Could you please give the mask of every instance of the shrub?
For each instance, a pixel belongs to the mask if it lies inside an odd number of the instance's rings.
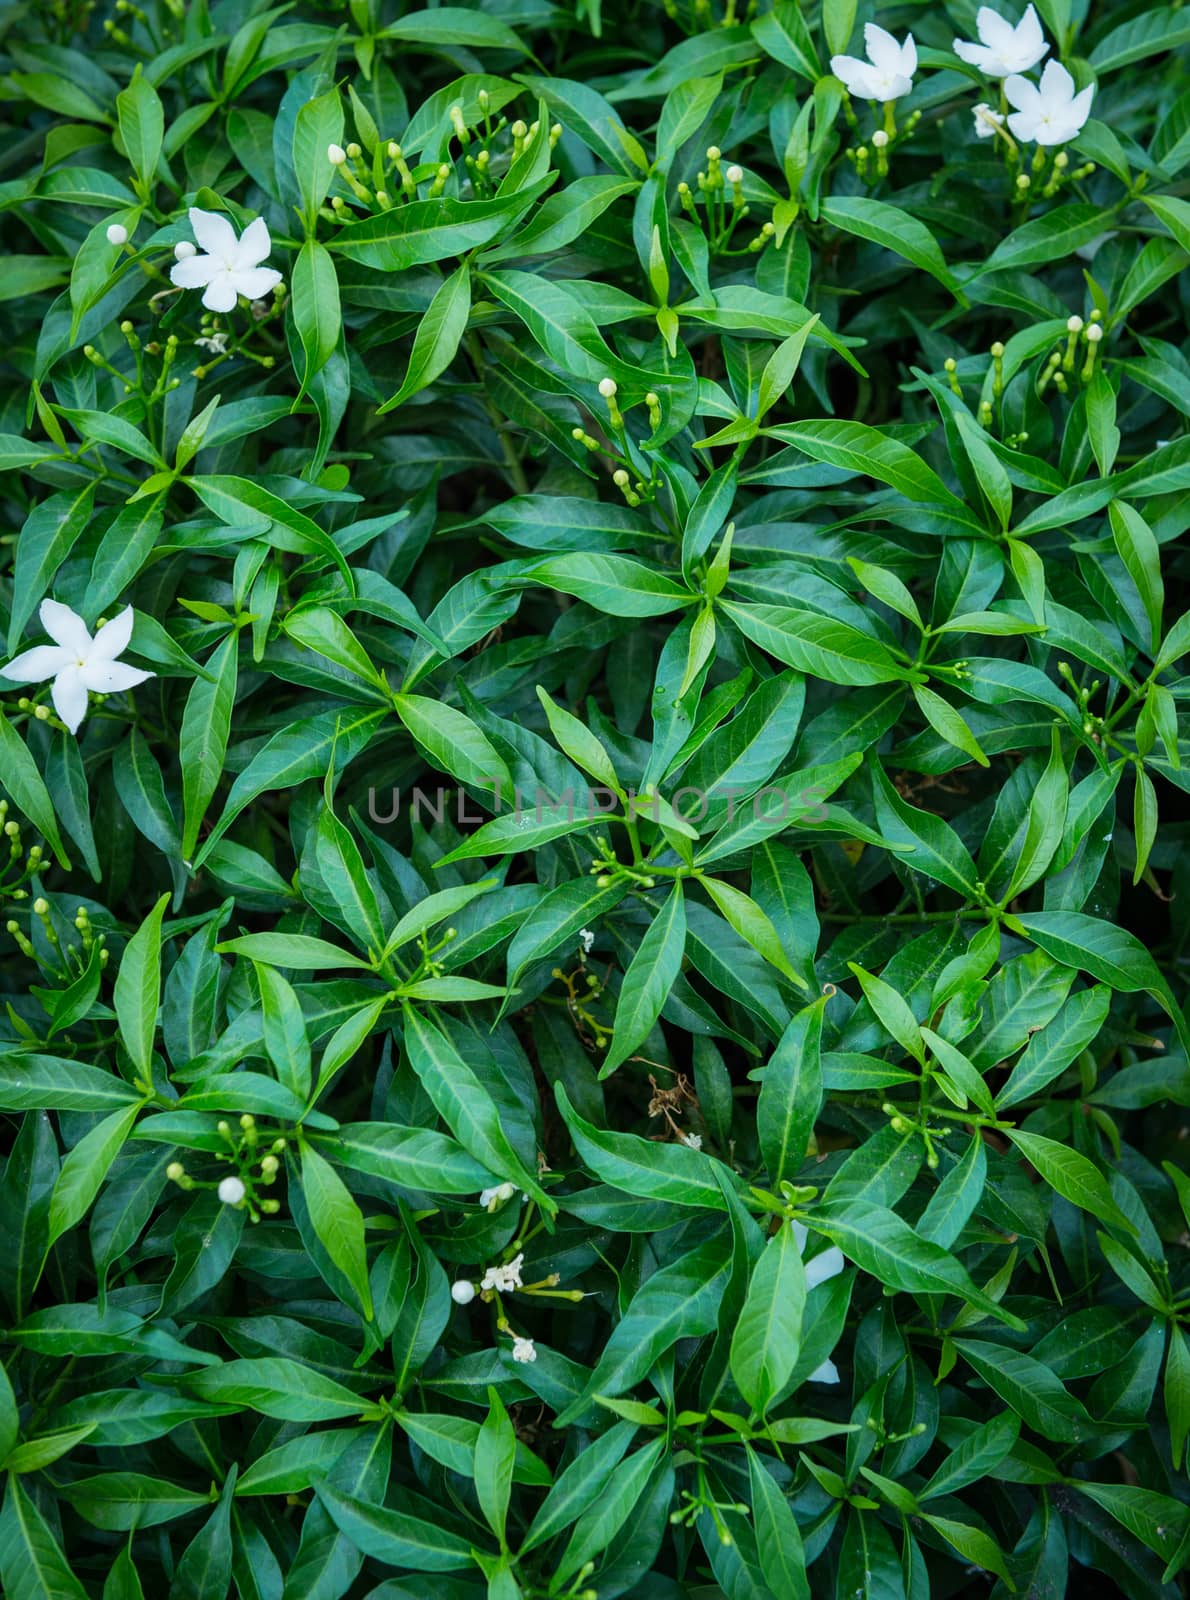
[[[331,1600],[637,1600],[1050,1595],[1173,1596],[1190,1558],[1186,952],[1186,575],[1190,100],[1185,9],[1045,0],[1010,21],[965,3],[858,13],[853,0],[460,5],[119,1],[110,12],[61,0],[5,8],[5,342],[0,779],[4,800],[0,1393],[0,1579],[12,1599]]]

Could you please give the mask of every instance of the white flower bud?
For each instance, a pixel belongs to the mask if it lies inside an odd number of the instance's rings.
[[[706,155],[707,159],[712,162],[720,160],[721,154],[720,148],[713,145],[707,148]]]
[[[346,151],[338,144],[332,143],[327,146],[327,159],[334,166],[339,166],[345,163],[347,158]]]
[[[106,236],[109,243],[116,246],[121,246],[127,242],[129,236],[127,228],[121,224],[113,223],[106,228]]]
[[[179,261],[191,258],[197,254],[197,248],[195,244],[185,239],[177,243],[174,248],[175,259]]]
[[[536,1362],[537,1354],[533,1340],[515,1335],[512,1354],[514,1361],[525,1364]]]
[[[618,389],[617,383],[610,377],[605,377],[598,383],[598,389],[601,396],[606,399],[614,397]]]
[[[744,174],[742,168],[738,165],[732,165],[727,169],[726,174],[727,181],[732,185],[736,185],[742,183]]]
[[[1098,323],[1092,323],[1085,329],[1085,337],[1089,343],[1094,344],[1100,341],[1103,337],[1104,330]]]
[[[476,1293],[474,1284],[467,1280],[457,1280],[452,1285],[450,1290],[452,1301],[461,1306],[465,1306],[474,1300]]]
[[[629,474],[625,469],[619,468],[613,474],[613,481],[617,487],[624,488],[629,482]]]
[[[871,142],[874,148],[879,149],[883,149],[888,145],[889,137],[887,133],[882,128],[873,132],[871,136]]]
[[[1068,332],[1076,334],[1082,331],[1084,325],[1083,320],[1079,315],[1072,315],[1067,321],[1066,325]]]
[[[217,1192],[219,1198],[223,1203],[234,1206],[239,1204],[244,1200],[246,1192],[245,1185],[239,1177],[229,1176],[220,1181]]]

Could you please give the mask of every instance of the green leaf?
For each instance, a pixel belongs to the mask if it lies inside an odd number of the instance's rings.
[[[1071,1203],[1130,1234],[1135,1232],[1134,1226],[1116,1205],[1104,1176],[1087,1157],[1057,1141],[1019,1130],[1009,1130],[1008,1136],[1047,1184]]]
[[[781,1225],[767,1243],[752,1272],[745,1301],[735,1325],[730,1344],[730,1368],[738,1388],[754,1412],[762,1416],[787,1383],[798,1358],[806,1293],[806,1275],[799,1244],[791,1226]]]
[[[385,1564],[418,1572],[446,1572],[466,1569],[473,1565],[472,1543],[431,1521],[373,1504],[342,1492],[323,1479],[315,1485],[319,1501],[329,1514],[335,1525],[360,1552]]]
[[[941,248],[925,224],[898,207],[863,196],[836,196],[823,202],[820,208],[820,218],[831,226],[870,241],[892,251],[935,278],[951,291],[960,305],[965,306],[967,301],[945,261]]]
[[[308,1142],[301,1146],[301,1178],[307,1206],[315,1231],[331,1260],[351,1285],[365,1320],[372,1321],[374,1316],[368,1276],[364,1219],[359,1207],[331,1165]]]
[[[757,1109],[758,1138],[771,1185],[775,1186],[785,1179],[794,1182],[805,1155],[824,1096],[820,1050],[825,1007],[825,996],[792,1017],[765,1069]]]
[[[398,390],[378,408],[378,414],[389,412],[432,383],[447,369],[457,352],[466,328],[471,306],[471,280],[469,263],[464,261],[439,287],[417,328],[406,374]]]
[[[48,1241],[51,1245],[66,1231],[80,1221],[90,1207],[131,1130],[141,1107],[139,1101],[107,1116],[78,1142],[65,1159],[50,1199],[48,1223]]]
[[[680,972],[686,937],[686,916],[681,881],[676,879],[664,905],[658,910],[640,943],[624,976],[617,1000],[612,1040],[599,1074],[601,1078],[607,1077],[639,1048],[655,1024]]]
[[[712,1157],[685,1144],[655,1143],[632,1134],[615,1133],[594,1127],[576,1112],[561,1080],[555,1084],[555,1095],[579,1156],[601,1181],[632,1195],[667,1201],[680,1206],[722,1210],[725,1204]]]
[[[850,1200],[819,1204],[806,1218],[808,1225],[828,1237],[850,1260],[890,1288],[916,1294],[954,1294],[973,1308],[1022,1331],[1025,1325],[978,1289],[958,1260],[932,1241],[924,1239],[891,1210],[865,1201]]]
[[[120,138],[132,167],[146,190],[152,189],[164,137],[164,111],[156,91],[138,66],[128,87],[115,96]]]
[[[292,273],[292,314],[305,359],[300,392],[304,394],[312,380],[326,365],[338,347],[342,325],[339,284],[333,259],[325,247],[312,238],[307,240],[298,254]]]
[[[502,1180],[509,1181],[534,1198],[546,1213],[553,1216],[557,1207],[511,1145],[502,1123],[499,1109],[478,1078],[445,1034],[408,1005],[404,1007],[405,1043],[409,1061],[440,1116],[466,1151],[479,1163]]]
[[[161,963],[162,921],[169,896],[163,894],[125,948],[113,989],[113,999],[123,1044],[144,1082],[150,1081],[152,1057],[161,991]]]
[[[9,1600],[86,1600],[86,1590],[73,1572],[49,1524],[15,1477],[10,1477],[6,1491],[3,1510],[0,1514],[0,1581]]]
[[[0,711],[0,788],[46,840],[63,869],[69,870],[70,863],[63,846],[49,791],[25,743]]]

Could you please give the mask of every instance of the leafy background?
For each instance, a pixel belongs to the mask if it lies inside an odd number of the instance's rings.
[[[1175,1595],[1190,1556],[1186,955],[1185,567],[1190,108],[1184,8],[1043,0],[1052,53],[1097,94],[1064,174],[1048,165],[1023,199],[1003,150],[975,137],[971,108],[991,92],[950,48],[974,29],[973,4],[891,7],[878,20],[917,39],[921,66],[879,174],[871,106],[847,107],[827,60],[862,38],[855,5],[507,1],[402,13],[390,0],[282,6],[56,1],[3,7],[3,612],[9,656],[33,644],[47,593],[95,621],[134,605],[133,659],[156,676],[92,709],[77,741],[46,715],[47,694],[0,678],[0,784],[8,800],[0,1104],[3,1108],[0,1578],[10,1597],[248,1599],[766,1596]],[[216,322],[167,278],[191,206],[268,220],[282,294]],[[510,788],[602,789],[609,813],[509,812]],[[519,1255],[525,1292],[450,1295]],[[221,1203],[215,1185],[239,1173],[247,1203]]]

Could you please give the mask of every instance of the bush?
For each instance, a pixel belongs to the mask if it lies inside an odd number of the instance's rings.
[[[11,1599],[640,1600],[1047,1595],[1174,1596],[1190,1559],[1187,955],[1186,565],[1190,103],[1185,9],[1037,0],[1015,27],[969,1],[858,14],[853,0],[399,6],[393,2],[61,1],[5,8],[5,343],[0,774],[5,810],[0,1289],[6,1328],[0,1402],[0,1580]]]

